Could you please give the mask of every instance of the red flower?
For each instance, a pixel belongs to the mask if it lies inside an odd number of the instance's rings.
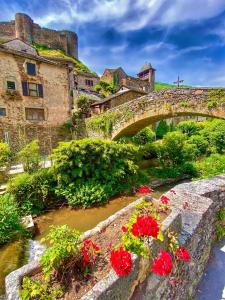
[[[119,250],[113,250],[111,253],[110,261],[111,263],[112,268],[113,268],[117,275],[122,276],[128,275],[131,272],[132,268],[132,262],[131,253],[122,249],[124,248],[121,245]]]
[[[188,250],[184,247],[179,247],[176,251],[175,255],[178,259],[183,260],[186,262],[189,262],[190,260],[190,254]]]
[[[171,189],[170,192],[175,195],[176,195],[176,191],[173,189]]]
[[[98,246],[95,244],[90,240],[85,240],[82,249],[81,247],[81,251],[83,255],[83,265],[84,267],[90,263],[93,263],[96,257],[96,252],[97,254],[100,250],[99,246]]]
[[[164,196],[164,195],[160,197],[160,201],[164,204],[168,204],[169,203],[171,199],[166,196]]]
[[[157,258],[153,259],[154,263],[151,267],[152,271],[156,274],[162,276],[169,275],[172,270],[173,266],[171,257],[169,253],[163,250],[160,250],[160,253]]]
[[[123,232],[127,232],[128,231],[127,227],[123,226],[122,225],[121,229]]]
[[[141,186],[137,191],[139,193],[146,194],[147,193],[151,193],[155,191],[153,190],[147,186]]]
[[[132,227],[131,231],[133,235],[137,237],[140,236],[151,236],[155,238],[157,238],[159,231],[159,226],[156,220],[150,216],[138,216],[136,221],[137,222],[133,224]]]

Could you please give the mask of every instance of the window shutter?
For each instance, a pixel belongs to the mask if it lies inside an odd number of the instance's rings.
[[[43,85],[42,84],[38,84],[38,93],[39,97],[42,97],[43,99]]]
[[[31,76],[36,75],[36,65],[32,63],[27,63],[27,71],[28,75],[33,75]]]
[[[23,80],[22,85],[23,96],[28,96],[28,88],[27,83],[28,82],[24,81]]]

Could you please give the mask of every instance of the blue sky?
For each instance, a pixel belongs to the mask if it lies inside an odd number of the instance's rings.
[[[0,20],[5,21],[13,19],[16,12],[23,12],[29,14],[36,22],[45,27],[56,29],[69,29],[77,32],[79,39],[79,58],[83,61],[92,69],[101,74],[105,67],[113,67],[122,66],[127,73],[133,75],[137,73],[144,62],[148,61],[157,69],[156,80],[171,83],[176,79],[178,74],[184,79],[186,84],[209,86],[225,86],[225,0],[41,0],[0,0]]]

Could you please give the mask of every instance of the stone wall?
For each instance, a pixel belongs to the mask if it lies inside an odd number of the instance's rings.
[[[58,128],[69,119],[70,115],[69,111],[70,107],[69,97],[68,74],[68,69],[57,65],[53,63],[49,63],[39,60],[31,59],[26,57],[14,55],[6,52],[0,52],[0,107],[6,109],[6,116],[0,116],[0,140],[4,140],[7,134],[10,145],[14,151],[18,151],[18,147],[25,141],[30,141],[30,139],[38,137],[40,141],[42,149],[46,149],[48,144],[50,148],[56,145],[56,141],[61,139],[61,133],[58,133]],[[39,97],[23,96],[22,85],[23,81],[30,82],[43,85],[43,97]],[[27,108],[43,109],[45,117],[43,121],[37,120],[27,120],[25,110]],[[36,63],[36,76],[29,76],[26,71],[26,62]],[[7,81],[11,81],[15,82],[16,90],[11,90],[7,89]]]
[[[133,270],[128,276],[122,277],[118,277],[112,269],[108,275],[96,284],[81,300],[113,300],[117,299],[126,300],[130,299],[135,300],[187,300],[193,297],[197,286],[204,272],[210,253],[213,244],[215,225],[215,216],[219,209],[225,207],[225,175],[221,175],[214,177],[199,181],[177,185],[174,189],[176,194],[171,202],[172,208],[172,213],[162,222],[162,229],[164,233],[168,228],[179,233],[179,240],[181,245],[188,248],[191,255],[191,262],[183,265],[182,270],[179,275],[180,283],[176,287],[172,287],[168,277],[163,277],[157,276],[151,273],[149,267],[149,262],[140,258],[136,255],[132,255],[133,263]],[[38,262],[35,261],[30,264],[23,267],[11,273],[6,279],[6,295],[8,300],[19,300],[18,292],[20,285],[21,278],[25,275],[38,269]],[[102,222],[93,229],[85,233],[83,238],[90,238],[92,234],[102,231],[106,226],[110,224],[120,215],[126,212],[127,208],[124,209]],[[159,250],[154,241],[150,244],[153,258]],[[168,242],[165,238],[162,248],[166,249]],[[128,208],[134,206],[139,200],[134,203],[130,204]],[[166,194],[170,197],[170,193]]]
[[[47,45],[52,48],[62,49],[68,54],[78,59],[78,39],[76,33],[69,31],[58,31],[50,29],[40,27],[39,25],[34,23],[32,19],[28,16],[21,13],[17,13],[14,20],[10,22],[6,22],[0,23],[0,41],[5,42],[17,38],[21,39],[26,42],[30,43],[33,41],[39,44]]]

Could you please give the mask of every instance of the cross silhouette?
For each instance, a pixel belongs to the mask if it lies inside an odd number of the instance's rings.
[[[178,74],[178,78],[177,81],[174,82],[175,85],[176,83],[179,88],[180,84],[181,83],[185,81],[183,80],[181,80]]]

